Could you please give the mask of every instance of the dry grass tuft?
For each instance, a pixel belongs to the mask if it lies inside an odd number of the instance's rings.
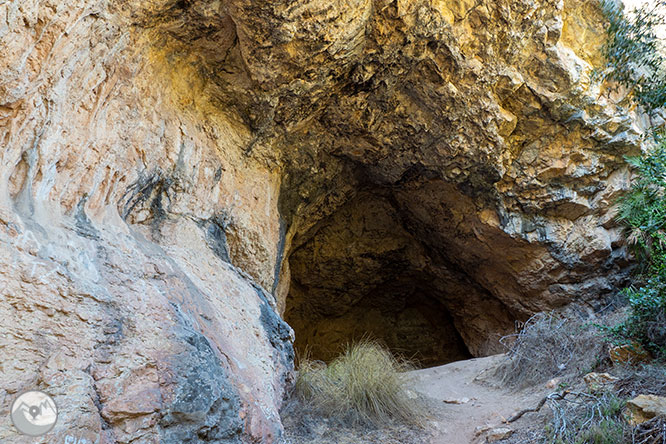
[[[410,424],[420,424],[424,415],[424,406],[417,396],[406,389],[404,372],[412,368],[407,363],[396,359],[390,352],[375,342],[364,341],[348,346],[345,352],[327,366],[319,361],[302,360],[295,386],[295,393],[301,400],[310,405],[324,415],[352,424],[366,424],[381,425],[395,420]]]
[[[517,333],[503,338],[502,342],[508,349],[508,360],[498,368],[498,376],[507,385],[523,387],[546,381],[557,376],[568,375],[576,376],[594,370],[599,364],[601,358],[606,356],[607,342],[595,327],[576,319],[568,319],[552,313],[538,313],[517,328]]]

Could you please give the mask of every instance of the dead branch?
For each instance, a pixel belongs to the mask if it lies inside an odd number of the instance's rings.
[[[561,393],[552,393],[541,399],[537,406],[533,408],[524,409],[520,411],[511,417],[505,422],[511,423],[516,421],[521,418],[524,414],[532,412],[538,412],[548,400],[561,400],[565,398],[571,391],[565,391]]]
[[[514,422],[523,416],[524,414],[532,412],[538,412],[548,400],[565,400],[565,397],[570,394],[576,397],[586,397],[594,399],[598,399],[593,395],[582,392],[575,392],[566,390],[561,393],[552,393],[541,399],[535,408],[530,408],[522,410],[517,413],[506,421],[508,423]]]

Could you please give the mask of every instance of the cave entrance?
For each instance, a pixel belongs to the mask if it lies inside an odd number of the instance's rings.
[[[461,294],[469,284],[442,265],[441,261],[434,260],[435,254],[415,236],[399,207],[390,197],[369,193],[360,193],[314,229],[306,239],[293,249],[289,257],[291,280],[284,316],[295,331],[295,347],[301,355],[307,350],[310,358],[329,361],[338,355],[347,343],[367,337],[378,340],[387,346],[393,353],[410,358],[422,366],[433,366],[469,358],[473,356],[459,330],[463,320],[457,308],[466,295]]]

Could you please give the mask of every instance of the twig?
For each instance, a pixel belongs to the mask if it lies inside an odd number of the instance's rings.
[[[541,399],[535,408],[530,408],[522,410],[517,413],[511,417],[505,422],[511,423],[516,421],[521,418],[524,414],[532,412],[538,412],[548,400],[553,400],[557,399],[561,400],[565,398],[568,394],[573,392],[565,391],[561,393],[552,393]]]
[[[580,396],[591,398],[597,400],[595,396],[587,393],[581,392],[575,392],[566,390],[561,393],[552,393],[541,399],[535,408],[530,408],[522,410],[517,413],[506,421],[508,423],[514,422],[523,416],[524,414],[532,412],[538,412],[548,400],[565,400],[565,397],[570,394],[574,395],[576,397],[582,397]]]
[[[637,426],[632,433],[632,441],[636,444],[662,444],[666,443],[666,418],[662,417],[656,417],[651,420]]]

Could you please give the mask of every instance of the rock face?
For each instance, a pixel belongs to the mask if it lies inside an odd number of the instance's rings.
[[[329,351],[342,333],[335,317],[349,318],[342,306],[382,304],[385,317],[402,310],[405,280],[410,289],[443,306],[473,356],[500,351],[498,337],[531,312],[561,307],[574,301],[592,310],[604,294],[612,294],[626,276],[627,256],[613,217],[612,204],[629,181],[621,156],[637,152],[641,120],[631,115],[622,96],[592,78],[592,68],[601,63],[600,50],[604,36],[601,13],[591,2],[559,1],[437,2],[399,1],[376,3],[365,25],[365,38],[346,54],[334,52],[335,42],[306,60],[321,58],[318,64],[301,68],[313,79],[270,84],[271,101],[281,103],[315,97],[308,118],[284,131],[291,147],[306,146],[320,158],[317,168],[298,169],[307,162],[292,162],[282,214],[294,214],[286,242],[293,252],[289,261],[293,284],[289,291],[286,318],[297,332],[305,330],[311,338],[296,337]],[[352,217],[334,215],[348,210],[355,200],[364,201]],[[301,103],[277,108],[276,113],[302,108]],[[332,77],[339,80],[322,88],[321,82]],[[285,116],[278,121],[295,122],[299,116]],[[377,302],[378,294],[397,303]],[[292,90],[308,84],[308,93]],[[318,175],[318,189],[308,178]],[[414,342],[406,336],[402,349]],[[345,270],[334,277],[331,270]],[[396,331],[389,321],[386,330]]]
[[[38,388],[49,392],[60,406],[60,417],[53,434],[65,442],[275,442],[281,434],[278,408],[293,367],[293,333],[280,314],[296,329],[297,342],[327,359],[342,341],[370,332],[394,348],[433,363],[496,352],[498,337],[531,312],[570,305],[592,308],[626,279],[628,261],[612,213],[613,200],[629,185],[622,155],[639,151],[640,121],[622,94],[592,78],[603,36],[602,17],[592,2],[512,0],[377,0],[319,1],[118,0],[18,1],[0,2],[0,314],[5,321],[0,328],[0,441],[23,442],[9,422],[8,405],[19,391]]]
[[[0,300],[2,359],[0,370],[0,442],[36,442],[30,437],[19,438],[9,422],[8,406],[17,393],[28,388],[40,388],[53,395],[61,411],[57,426],[43,442],[150,443],[273,441],[281,432],[278,410],[293,365],[292,330],[278,317],[272,289],[280,235],[278,207],[279,174],[264,163],[243,156],[239,150],[252,136],[243,125],[197,106],[198,95],[182,95],[176,83],[195,81],[158,56],[147,38],[115,8],[125,2],[86,1],[58,2],[6,2],[0,5],[0,139],[2,143],[0,178]]]

